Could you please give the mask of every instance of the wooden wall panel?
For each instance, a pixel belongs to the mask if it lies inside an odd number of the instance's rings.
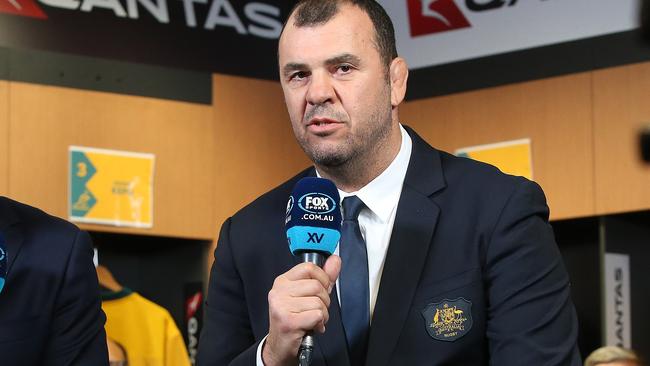
[[[543,188],[547,196],[553,219],[594,215],[594,196],[592,151],[591,78],[589,73],[583,73],[475,91],[404,103],[400,111],[400,119],[406,124],[411,126],[429,141],[435,147],[451,152],[457,148],[523,138],[532,138],[533,177]]]
[[[154,153],[156,157],[154,184],[154,229],[118,229],[105,226],[81,225],[88,229],[193,238],[211,239],[213,235],[213,177],[214,155],[212,139],[212,108],[208,106],[148,98],[12,82],[10,86],[11,99],[10,132],[9,194],[16,199],[39,207],[57,216],[67,217],[67,179],[68,145],[77,145],[140,152]]]
[[[595,154],[596,210],[598,214],[641,210],[650,208],[650,166],[643,164],[640,158],[637,139],[640,127],[650,122],[650,63],[637,64],[607,69],[594,72],[594,108]]]
[[[8,195],[8,174],[9,152],[9,125],[8,121],[9,113],[9,103],[8,82],[0,80],[0,195]]]
[[[311,164],[293,137],[290,121],[286,109],[280,84],[276,82],[221,75],[213,75],[213,105],[214,111],[216,160],[215,165],[215,227],[217,231],[224,220],[261,194],[273,188]]]

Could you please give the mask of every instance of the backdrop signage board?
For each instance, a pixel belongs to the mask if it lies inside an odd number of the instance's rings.
[[[277,79],[277,41],[286,17],[296,1],[264,0],[0,0],[0,45],[54,51],[195,70],[236,74],[254,77]],[[395,23],[399,51],[413,68],[422,68],[631,30],[638,26],[638,0],[380,0]]]
[[[605,287],[605,345],[629,348],[632,346],[631,333],[632,320],[631,309],[630,284],[631,278],[630,279],[629,255],[625,254],[611,253],[605,253],[605,269],[604,273]]]
[[[290,1],[213,0],[0,0],[0,45],[9,47],[26,48],[67,53],[200,71],[218,72],[268,78],[277,77],[276,59],[277,45],[283,22],[294,2]]]
[[[398,52],[407,59],[411,68],[421,68],[571,41],[631,30],[639,27],[639,0],[438,0],[407,0],[403,1],[379,0],[381,4],[386,8],[396,25]]]
[[[69,220],[77,222],[143,228],[151,228],[153,224],[153,184],[155,155],[148,154],[74,146],[70,146],[69,151]]]

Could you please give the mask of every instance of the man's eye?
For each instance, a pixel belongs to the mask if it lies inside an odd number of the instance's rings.
[[[343,73],[347,73],[351,71],[352,69],[353,68],[349,65],[339,65],[337,70]]]
[[[301,71],[293,73],[290,77],[291,80],[301,80],[307,77],[307,73],[303,71]]]

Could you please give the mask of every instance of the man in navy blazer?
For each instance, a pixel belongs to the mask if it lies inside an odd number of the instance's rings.
[[[92,246],[89,236],[70,223],[51,216],[37,209],[0,196],[0,234],[4,238],[8,258],[6,283],[0,295],[0,365],[15,366],[28,366],[109,365],[104,328],[105,317],[101,309],[98,281],[92,260]]]
[[[396,53],[392,25],[383,9],[373,1],[303,0],[293,10],[281,36],[279,46],[280,78],[296,139],[315,165],[249,204],[223,224],[215,254],[206,304],[206,317],[198,354],[199,365],[294,365],[302,337],[311,330],[315,335],[314,365],[581,365],[577,345],[577,318],[570,297],[570,284],[548,221],[549,212],[541,187],[523,178],[506,175],[491,166],[438,151],[427,144],[414,131],[399,124],[398,107],[405,95],[408,67]],[[301,177],[317,175],[333,180],[342,195],[357,195],[365,203],[358,220],[368,251],[368,267],[379,268],[367,276],[373,299],[364,360],[352,362],[339,297],[341,258],[332,254],[322,269],[307,263],[298,264],[289,252],[284,229],[286,203],[293,186]],[[376,232],[387,231],[386,243]],[[397,193],[393,203],[383,199]]]

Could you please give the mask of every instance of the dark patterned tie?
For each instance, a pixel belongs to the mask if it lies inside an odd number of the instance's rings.
[[[357,196],[351,196],[343,199],[342,205],[343,209],[343,220],[341,228],[340,251],[342,262],[342,267],[339,280],[340,289],[341,315],[345,331],[351,365],[355,366],[364,365],[370,323],[369,308],[369,290],[368,265],[366,245],[361,233],[358,221],[358,215],[365,205]]]

